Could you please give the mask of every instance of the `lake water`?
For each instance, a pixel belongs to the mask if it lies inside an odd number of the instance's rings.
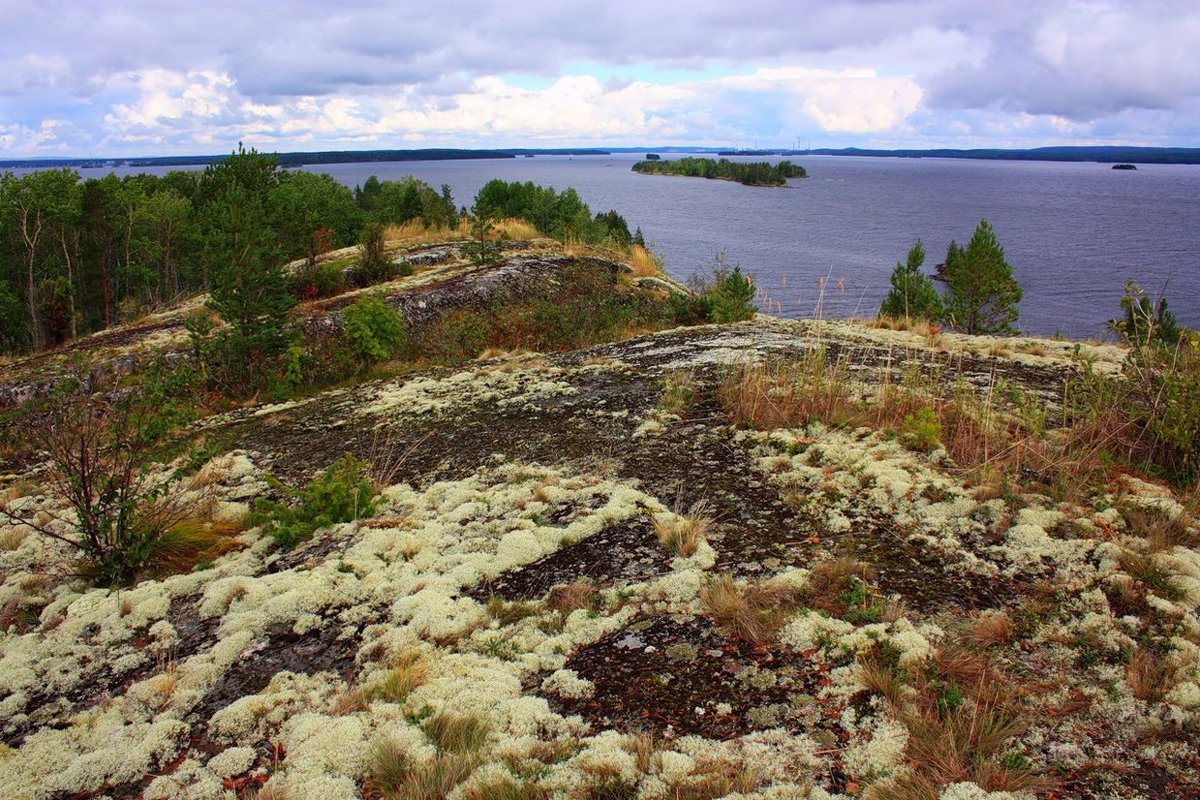
[[[478,189],[491,178],[528,181],[563,189],[574,186],[595,213],[613,208],[641,230],[669,273],[680,279],[711,271],[718,253],[752,274],[769,304],[786,316],[873,316],[888,289],[891,270],[919,236],[927,247],[927,271],[943,259],[951,238],[964,245],[982,217],[989,220],[1024,291],[1018,326],[1030,334],[1101,337],[1107,320],[1117,315],[1125,280],[1137,280],[1150,294],[1164,291],[1180,323],[1200,329],[1200,166],[1146,165],[1135,171],[1117,171],[1104,164],[810,156],[792,158],[807,168],[810,178],[790,181],[787,188],[745,187],[731,182],[634,174],[630,168],[637,155],[431,162],[399,162],[312,166],[352,187],[373,174],[383,180],[411,174],[435,186],[448,183],[459,205],[470,205]]]

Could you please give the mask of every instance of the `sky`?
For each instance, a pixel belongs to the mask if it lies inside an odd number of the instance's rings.
[[[377,0],[0,0],[0,158],[171,155],[227,153],[240,141],[268,152],[442,147],[699,146],[734,147],[1024,147],[1099,144],[1200,147],[1200,3],[1195,0],[686,0],[384,2]]]

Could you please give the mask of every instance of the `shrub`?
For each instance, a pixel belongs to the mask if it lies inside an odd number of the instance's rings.
[[[941,425],[933,409],[924,407],[904,418],[902,442],[910,449],[922,452],[930,452],[938,446],[942,430]]]
[[[727,323],[749,319],[757,312],[753,303],[754,291],[752,279],[742,273],[739,266],[735,266],[732,271],[718,270],[711,290],[712,306],[711,320],[716,323]]]
[[[351,521],[373,513],[375,489],[366,478],[369,466],[348,454],[329,466],[316,478],[300,490],[293,492],[293,502],[288,505],[262,500],[257,502],[248,524],[263,526],[265,532],[272,536],[281,547],[290,548],[310,536],[318,529],[338,523]]]
[[[289,292],[298,300],[309,300],[334,296],[346,290],[343,264],[336,261],[317,263],[313,260],[309,260],[289,278]]]
[[[1125,284],[1125,292],[1119,304],[1124,313],[1123,317],[1111,320],[1108,324],[1109,328],[1119,334],[1123,340],[1134,346],[1143,347],[1150,344],[1175,345],[1180,341],[1181,331],[1173,314],[1168,310],[1167,300],[1162,296],[1154,304],[1136,282],[1130,281]]]
[[[389,280],[396,276],[396,269],[385,249],[385,227],[379,223],[371,223],[365,226],[360,237],[360,250],[359,261],[354,270],[355,282],[360,286],[369,286]]]
[[[52,492],[66,501],[72,513],[60,515],[51,511],[48,519],[0,506],[0,512],[12,525],[25,525],[42,536],[67,544],[82,557],[82,573],[102,586],[126,585],[159,563],[182,559],[185,549],[191,558],[216,541],[196,534],[190,537],[176,527],[193,512],[168,477],[158,477],[151,471],[154,442],[171,426],[170,406],[152,391],[134,391],[114,402],[93,394],[66,394],[28,432],[36,447],[45,453],[50,464],[46,480]]]
[[[407,330],[404,318],[395,309],[388,305],[377,294],[361,298],[343,311],[343,327],[345,344],[360,369],[398,354],[406,342]]]

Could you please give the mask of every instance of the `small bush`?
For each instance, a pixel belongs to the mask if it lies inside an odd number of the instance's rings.
[[[941,425],[933,409],[926,407],[905,417],[903,421],[902,440],[905,446],[912,450],[923,452],[930,452],[938,446],[942,430]]]
[[[386,251],[385,229],[383,225],[373,222],[364,227],[360,239],[360,248],[359,261],[353,272],[356,284],[360,286],[371,286],[395,278],[396,269]]]
[[[757,311],[753,303],[755,291],[751,278],[742,273],[739,266],[735,266],[732,271],[717,270],[714,283],[710,291],[712,302],[712,321],[719,324],[739,321],[751,318]]]
[[[360,369],[398,354],[406,343],[407,330],[404,318],[393,308],[385,303],[378,295],[362,297],[343,311],[343,324],[345,344]]]
[[[331,297],[344,292],[347,288],[344,274],[343,263],[334,261],[322,263],[308,261],[289,278],[289,292],[299,300],[310,300]]]
[[[261,526],[281,547],[291,548],[317,530],[337,523],[348,522],[373,513],[375,489],[366,478],[368,465],[347,454],[332,464],[315,479],[294,493],[293,503],[286,505],[260,499],[247,524]]]
[[[81,557],[80,574],[103,586],[127,585],[146,573],[168,571],[172,562],[193,561],[214,541],[193,530],[191,536],[177,526],[195,515],[193,505],[170,477],[160,477],[154,472],[152,455],[155,445],[184,415],[174,402],[162,395],[160,385],[134,391],[115,401],[94,394],[75,394],[79,387],[73,382],[29,431],[30,442],[49,460],[46,482],[51,492],[65,501],[70,513],[27,514],[0,504],[0,519],[68,545]]]

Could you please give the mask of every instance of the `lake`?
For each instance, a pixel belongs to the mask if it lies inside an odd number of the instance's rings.
[[[787,188],[747,187],[724,181],[635,174],[630,168],[640,155],[607,156],[543,156],[505,160],[339,164],[311,166],[353,187],[373,174],[383,180],[411,174],[435,186],[448,183],[459,205],[470,205],[478,189],[490,179],[529,180],[561,190],[573,186],[596,213],[614,208],[642,232],[671,275],[681,279],[709,272],[719,256],[751,273],[770,308],[786,316],[873,316],[889,287],[890,272],[919,236],[927,249],[926,272],[942,261],[951,238],[964,245],[982,217],[990,221],[1024,292],[1018,325],[1025,333],[1083,338],[1104,336],[1106,320],[1118,315],[1124,282],[1136,279],[1151,295],[1163,291],[1181,324],[1200,329],[1200,166],[1148,165],[1122,172],[1104,164],[810,156],[792,158],[808,170],[810,178],[790,181]],[[88,177],[104,170],[83,170]]]

